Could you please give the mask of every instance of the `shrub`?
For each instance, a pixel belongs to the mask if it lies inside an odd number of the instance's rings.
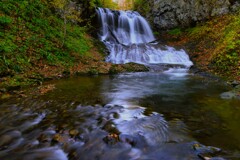
[[[12,22],[12,21],[11,17],[7,16],[0,16],[0,25],[3,26],[9,26]]]

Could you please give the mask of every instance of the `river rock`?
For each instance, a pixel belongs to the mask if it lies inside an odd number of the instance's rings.
[[[77,136],[79,133],[79,131],[75,129],[73,129],[69,131],[69,135],[73,137]]]
[[[8,145],[14,141],[15,140],[20,138],[22,134],[21,133],[20,131],[14,130],[15,131],[11,131],[4,134],[0,136],[0,147],[5,146],[3,145]]]
[[[203,160],[226,160],[224,158],[220,157],[210,157],[212,158],[205,156],[201,155],[197,155]]]
[[[212,153],[216,153],[221,151],[221,149],[216,147],[209,146],[205,146],[201,144],[197,143],[196,142],[193,146],[193,149],[199,154]]]
[[[230,12],[231,8],[231,4],[229,0],[216,0],[212,1],[206,0],[151,0],[147,2],[150,9],[149,8],[150,11],[145,16],[153,23],[156,28],[161,29],[170,29],[178,27],[187,27],[196,24],[197,22],[206,20],[212,17],[225,14]]]
[[[223,99],[240,99],[240,85],[236,85],[233,89],[233,90],[226,92],[223,93],[219,96]]]
[[[233,87],[238,87],[236,86],[240,85],[240,82],[235,80],[234,80],[230,82],[227,82]]]
[[[224,99],[232,99],[236,98],[236,94],[234,92],[230,91],[229,92],[225,92],[220,95],[221,98]]]

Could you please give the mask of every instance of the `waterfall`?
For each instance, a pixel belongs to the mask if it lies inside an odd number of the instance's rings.
[[[100,39],[102,40],[107,47],[110,53],[106,60],[106,61],[117,64],[122,64],[130,62],[133,62],[147,65],[156,64],[165,64],[182,65],[188,67],[194,64],[190,60],[188,54],[183,50],[177,50],[172,47],[159,45],[159,44],[155,42],[155,38],[151,29],[148,23],[138,12],[132,11],[118,11],[112,10],[105,8],[97,8],[97,12],[99,21],[101,26],[99,34]]]

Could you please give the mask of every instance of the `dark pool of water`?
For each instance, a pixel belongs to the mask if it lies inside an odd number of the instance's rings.
[[[201,159],[201,157],[221,157],[225,159],[240,159],[240,152],[240,100],[225,100],[220,98],[220,94],[228,90],[228,86],[218,79],[204,77],[186,73],[184,69],[176,69],[161,73],[129,73],[111,76],[79,77],[50,82],[44,85],[54,84],[56,89],[43,95],[29,95],[25,98],[13,98],[0,103],[0,159],[18,160],[43,159],[51,160],[56,159],[64,160],[69,159],[89,160],[94,159],[142,159],[164,159],[168,160],[175,159]]]

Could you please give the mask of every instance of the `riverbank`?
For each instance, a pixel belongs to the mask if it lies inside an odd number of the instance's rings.
[[[196,27],[184,29],[178,28],[169,31],[163,32],[158,36],[168,45],[183,48],[187,51],[191,59],[194,63],[194,66],[202,71],[208,72],[221,77],[227,81],[233,81],[235,80],[240,81],[240,35],[240,12],[236,13],[229,14],[214,18],[208,21],[203,23],[199,23]]]
[[[59,65],[49,65],[46,61],[42,60],[35,64],[31,69],[24,73],[20,73],[18,74],[14,73],[10,73],[5,76],[0,78],[0,98],[5,93],[10,92],[14,93],[15,90],[23,89],[23,88],[31,86],[40,86],[43,82],[51,80],[58,79],[66,78],[74,76],[95,75],[110,74],[114,74],[124,72],[135,72],[148,71],[148,68],[144,65],[132,63],[122,64],[115,64],[109,63],[105,61],[105,56],[96,49],[98,48],[93,48],[88,52],[92,54],[85,56],[79,57],[75,61],[71,66]]]
[[[79,26],[75,19],[70,22],[65,24],[62,16],[55,12],[54,5],[38,0],[35,4],[24,1],[25,5],[11,0],[2,2],[1,1],[0,20],[1,25],[0,30],[0,37],[4,40],[0,42],[0,50],[3,54],[0,57],[0,97],[5,93],[20,89],[29,86],[36,86],[42,84],[44,81],[63,78],[78,75],[86,75],[109,74],[124,72],[130,72],[145,71],[149,70],[145,66],[134,63],[118,65],[105,62],[106,53],[106,49],[102,43],[89,35],[86,26]],[[187,51],[194,63],[194,67],[198,68],[201,71],[207,72],[225,78],[227,81],[240,80],[240,62],[239,58],[240,48],[239,49],[240,39],[239,35],[240,21],[239,19],[240,13],[236,13],[214,18],[207,22],[200,24],[193,28],[185,29],[178,28],[165,32],[161,32],[158,36],[165,43],[170,46],[183,48]],[[23,7],[28,4],[28,11]],[[20,10],[12,10],[18,6]],[[36,15],[35,11],[41,13]],[[31,18],[27,17],[30,13]],[[66,30],[62,29],[66,26]]]
[[[49,3],[46,1],[37,0],[33,3],[26,0],[19,2],[12,0],[0,2],[0,80],[0,98],[5,93],[20,89],[29,86],[41,85],[45,80],[57,79],[77,75],[86,75],[109,74],[127,71],[143,71],[148,69],[142,65],[133,64],[119,65],[115,65],[105,62],[105,48],[103,44],[91,36],[90,37],[89,31],[94,29],[94,27],[85,22],[85,24],[80,23],[84,20],[80,16],[81,13],[76,9],[77,5],[76,3],[65,4],[65,9],[56,3]],[[64,9],[68,15],[61,14]],[[73,10],[76,12],[69,12]],[[88,20],[90,23],[90,17]]]

